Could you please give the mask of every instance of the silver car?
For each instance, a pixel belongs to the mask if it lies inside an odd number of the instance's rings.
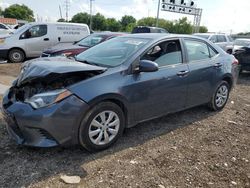
[[[197,34],[193,34],[196,36],[207,39],[214,43],[218,45],[225,51],[230,54],[232,54],[233,50],[233,40],[230,35],[225,34],[221,33],[195,33]]]

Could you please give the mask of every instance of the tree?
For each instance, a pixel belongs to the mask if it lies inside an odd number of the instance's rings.
[[[137,25],[140,26],[155,26],[156,20],[155,18],[151,17],[146,17],[148,18],[143,18],[139,20],[138,19]]]
[[[72,17],[71,22],[76,23],[84,23],[89,25],[90,21],[90,15],[87,13],[78,13]]]
[[[106,30],[111,31],[112,31],[116,32],[121,30],[121,25],[116,19],[112,18],[107,18],[106,23],[107,26]]]
[[[0,16],[4,15],[3,14],[3,10],[0,6]]]
[[[23,4],[24,5],[14,4],[10,6],[3,11],[3,16],[7,18],[13,18],[21,20],[32,21],[36,20],[34,18],[34,14],[32,10],[30,8]]]
[[[56,21],[58,22],[65,22],[67,21],[63,18],[61,18]]]
[[[102,15],[99,13],[97,13],[97,14],[93,16],[92,21],[92,29],[94,30],[101,31],[106,30],[107,25],[106,22],[106,18]]]
[[[199,31],[201,33],[207,33],[208,31],[207,27],[205,26],[200,26]]]
[[[174,22],[173,29],[173,33],[182,34],[191,34],[193,29],[193,27],[191,23],[189,22],[188,21],[186,17],[183,18],[178,20]]]
[[[122,31],[126,31],[126,29],[129,29],[127,28],[129,24],[135,24],[136,23],[136,19],[132,16],[131,16],[126,15],[122,17],[120,22],[122,26]]]

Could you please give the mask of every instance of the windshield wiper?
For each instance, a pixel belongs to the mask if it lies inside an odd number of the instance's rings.
[[[86,60],[80,60],[76,58],[78,57],[75,57],[75,60],[86,64],[93,65],[101,67],[102,67],[104,66],[100,66],[100,64],[92,62],[90,62]]]

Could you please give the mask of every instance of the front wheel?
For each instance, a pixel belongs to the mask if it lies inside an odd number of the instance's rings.
[[[19,63],[24,61],[25,57],[25,55],[23,51],[19,49],[13,49],[11,50],[10,51],[8,57],[9,61],[13,63]]]
[[[93,107],[89,112],[88,112],[80,126],[79,135],[79,141],[81,145],[85,148],[90,151],[95,151],[102,150],[107,148],[117,141],[118,138],[122,135],[125,125],[125,120],[123,112],[119,106],[113,103],[109,102],[103,102]]]
[[[209,106],[212,110],[217,111],[222,110],[225,106],[227,102],[228,101],[230,88],[228,82],[224,81],[222,81],[218,86],[209,104]]]

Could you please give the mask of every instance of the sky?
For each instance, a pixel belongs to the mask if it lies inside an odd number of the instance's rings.
[[[202,0],[194,0],[199,8],[203,9],[201,24],[207,26],[210,32],[223,32],[227,33],[250,32],[250,23],[249,19],[250,13],[250,5],[249,0],[218,0],[214,1]],[[93,14],[99,12],[107,17],[113,17],[119,20],[124,15],[131,15],[138,19],[149,16],[156,17],[158,0],[93,0]],[[13,4],[24,4],[31,8],[34,12],[34,16],[40,20],[47,21],[57,21],[60,17],[59,5],[61,6],[63,15],[65,18],[65,0],[0,0],[0,7],[5,8]],[[69,16],[70,18],[77,13],[82,12],[89,12],[89,0],[70,0],[70,7]],[[193,16],[167,12],[165,11],[160,11],[160,17],[169,20],[175,20],[186,16],[193,23]]]

